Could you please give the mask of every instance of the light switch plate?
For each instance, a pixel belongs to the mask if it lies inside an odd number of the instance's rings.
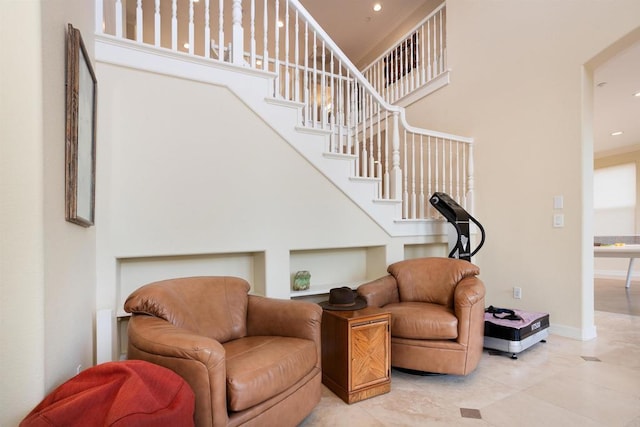
[[[554,214],[553,217],[553,227],[558,228],[564,227],[564,214]]]
[[[553,208],[556,209],[563,209],[563,196],[561,195],[557,195],[559,196],[554,196],[553,201]]]

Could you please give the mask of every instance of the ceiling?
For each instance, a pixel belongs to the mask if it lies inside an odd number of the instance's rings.
[[[640,97],[633,97],[634,93],[640,91],[640,41],[633,46],[626,49],[596,69],[594,74],[594,150],[596,154],[620,152],[637,148],[640,144]],[[299,0],[303,5],[343,51],[356,64],[367,52],[362,50],[363,46],[373,47],[382,42],[387,34],[382,28],[396,28],[411,17],[413,13],[425,7],[428,3],[434,4],[433,0],[395,0],[391,1],[374,0]],[[376,1],[383,3],[383,9],[379,12],[373,12],[372,7]],[[624,131],[622,135],[611,137],[611,133],[618,130]],[[597,86],[601,81],[607,84]]]
[[[640,96],[633,96],[634,93],[640,92],[640,42],[636,42],[634,45],[624,50],[597,68],[594,72],[594,149],[595,153],[622,151],[633,146],[638,147],[640,143]],[[622,131],[622,135],[612,136],[611,132]]]

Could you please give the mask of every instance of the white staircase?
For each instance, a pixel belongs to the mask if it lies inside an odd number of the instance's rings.
[[[284,27],[296,34],[294,53],[290,54],[288,40],[284,52],[279,52],[279,32],[275,32],[272,58],[265,47],[263,57],[256,54],[255,44],[260,38],[251,33],[251,52],[240,55],[232,50],[233,45],[243,45],[242,39],[232,42],[225,56],[219,48],[217,55],[225,60],[214,59],[206,49],[204,56],[195,54],[193,32],[191,27],[188,52],[179,50],[174,36],[170,47],[164,47],[158,35],[153,45],[143,43],[142,8],[138,7],[136,41],[128,39],[123,35],[124,22],[118,22],[123,13],[114,10],[115,34],[107,34],[105,22],[111,21],[101,0],[97,0],[95,56],[97,61],[154,72],[226,87],[319,171],[364,211],[391,236],[445,235],[445,223],[425,201],[433,191],[447,192],[462,205],[472,211],[472,160],[471,139],[411,127],[404,121],[404,109],[387,104],[374,88],[335,45],[296,0],[283,1],[286,19],[295,23]],[[322,56],[321,67],[308,63],[308,56],[298,58],[300,50],[308,54],[311,35],[315,52],[321,47]],[[234,38],[243,32],[235,26],[242,8],[234,8]],[[318,105],[325,106],[328,101],[330,106],[319,111]],[[191,15],[189,26],[193,27],[195,21]],[[267,46],[268,32],[265,28],[264,37]],[[298,38],[304,39],[304,44],[298,45]],[[151,31],[160,32],[157,24]],[[207,27],[206,34],[212,33],[212,29]],[[233,0],[234,6],[241,3]]]

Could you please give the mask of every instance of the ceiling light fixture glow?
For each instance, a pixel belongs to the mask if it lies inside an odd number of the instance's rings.
[[[613,133],[612,131],[611,136],[618,136],[623,134],[623,132],[621,131],[616,131],[614,132]]]
[[[634,93],[633,96],[636,97],[640,97],[640,91],[638,91]]]
[[[380,3],[376,3],[375,5],[374,3],[373,10],[377,12],[381,10],[382,9],[382,5]]]

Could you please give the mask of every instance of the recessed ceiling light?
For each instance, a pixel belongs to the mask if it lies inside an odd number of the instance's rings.
[[[636,92],[632,95],[635,97],[640,97],[640,91]]]
[[[611,136],[618,136],[623,134],[623,132],[621,131],[616,131],[614,132],[613,133],[612,131]]]
[[[373,10],[377,12],[381,10],[382,9],[382,5],[380,3],[376,3],[375,5],[374,3]]]

